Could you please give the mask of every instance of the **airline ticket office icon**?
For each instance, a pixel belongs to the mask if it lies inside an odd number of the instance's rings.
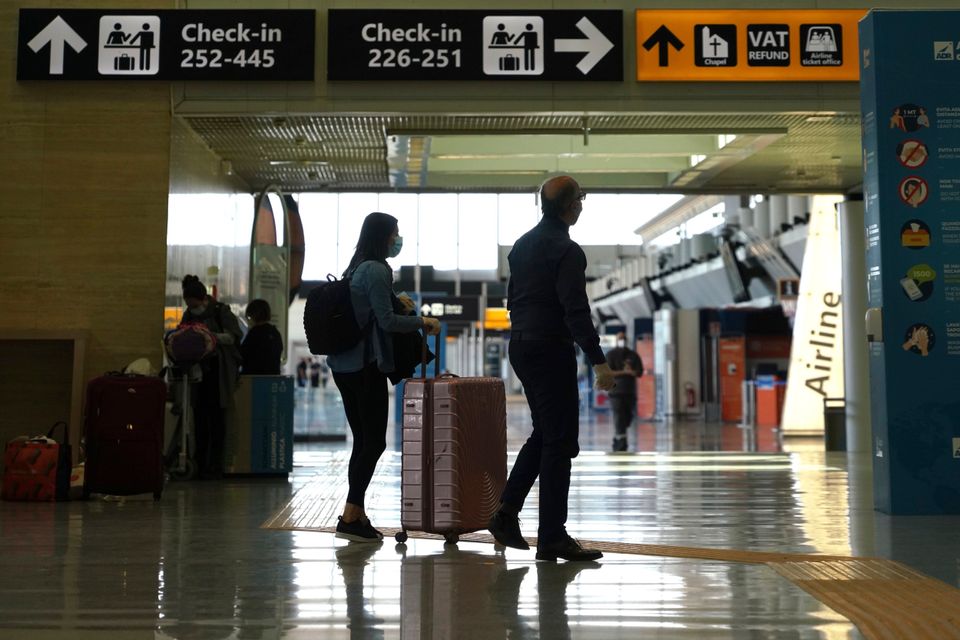
[[[486,16],[483,21],[483,72],[487,75],[530,76],[542,75],[544,71],[544,22],[541,16],[515,16]]]
[[[148,15],[105,15],[99,20],[99,42],[98,70],[101,75],[156,75],[160,68],[159,44],[160,40],[160,17]]]

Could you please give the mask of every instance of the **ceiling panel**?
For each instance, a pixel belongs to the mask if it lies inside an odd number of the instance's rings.
[[[861,183],[859,117],[854,114],[811,112],[805,113],[705,114],[545,114],[397,115],[181,116],[216,154],[232,163],[234,171],[256,190],[272,183],[288,191],[380,190],[527,190],[552,171],[571,171],[579,176],[584,187],[600,190],[675,191],[686,193],[844,191]],[[708,144],[719,134],[736,134],[744,140],[765,137],[766,145],[722,162],[707,162],[714,169],[679,186],[672,182],[682,174],[683,158],[691,153],[724,155],[722,150]],[[422,140],[406,147],[403,157],[389,157],[401,137]]]

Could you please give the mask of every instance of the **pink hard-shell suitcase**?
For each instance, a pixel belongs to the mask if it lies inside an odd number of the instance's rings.
[[[461,534],[483,530],[497,509],[506,481],[506,410],[504,384],[500,378],[490,377],[463,378],[448,374],[427,379],[423,365],[421,378],[404,380],[403,414],[401,531],[395,536],[398,543],[406,542],[408,529],[443,535],[448,543],[455,543]]]

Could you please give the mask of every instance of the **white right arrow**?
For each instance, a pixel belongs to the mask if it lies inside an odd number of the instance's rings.
[[[28,43],[28,47],[36,53],[49,43],[50,53],[49,74],[54,75],[62,75],[65,52],[65,44],[69,44],[74,51],[79,53],[86,47],[86,43],[76,31],[58,15],[42,30],[32,39]]]
[[[582,17],[576,25],[587,38],[583,39],[555,39],[555,52],[583,52],[587,53],[576,66],[585,75],[614,47],[613,43],[590,21],[586,17]]]

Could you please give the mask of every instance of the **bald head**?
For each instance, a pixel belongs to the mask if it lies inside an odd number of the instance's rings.
[[[571,211],[579,201],[580,188],[577,182],[572,177],[564,175],[551,178],[544,182],[540,190],[541,206],[544,216],[559,218],[570,217]],[[579,215],[578,211],[567,224],[574,224]]]

